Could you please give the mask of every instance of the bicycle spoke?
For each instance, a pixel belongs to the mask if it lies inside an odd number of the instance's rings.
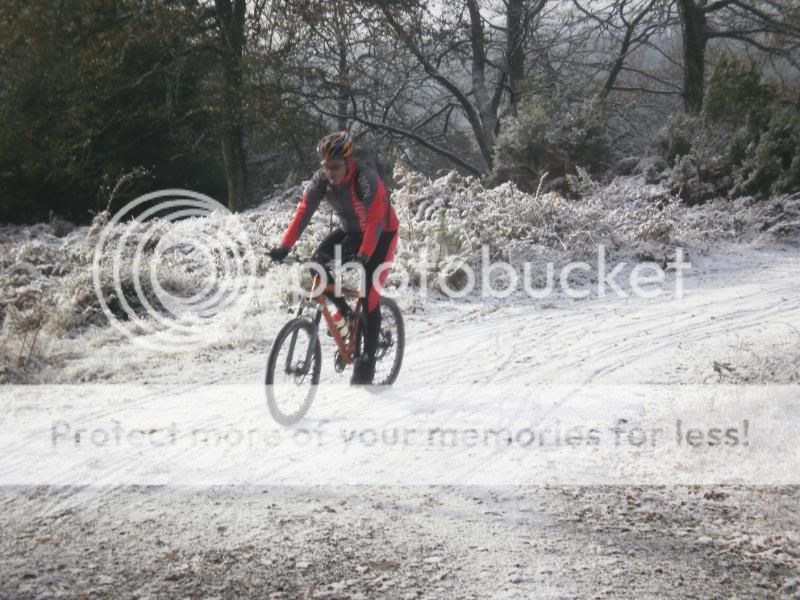
[[[313,334],[313,325],[308,320],[299,319],[289,322],[276,338],[268,360],[267,375],[267,398],[270,409],[274,417],[283,424],[291,424],[299,420],[308,409],[315,393],[320,371],[320,352],[318,342]]]
[[[375,356],[376,360],[375,369],[374,383],[378,385],[391,383],[396,379],[402,358],[404,338],[402,318],[396,305],[385,299],[381,299],[381,326]]]

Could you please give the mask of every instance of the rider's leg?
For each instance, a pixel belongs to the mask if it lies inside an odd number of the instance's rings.
[[[336,246],[341,244],[347,235],[343,230],[336,228],[329,233],[320,243],[312,254],[311,261],[317,263],[322,266],[328,277],[328,283],[332,283],[332,276],[326,264],[333,259]],[[312,269],[312,276],[317,273]]]
[[[375,356],[379,339],[381,320],[381,314],[379,308],[380,293],[388,275],[388,269],[383,269],[377,282],[373,282],[374,273],[382,265],[392,262],[397,242],[397,232],[383,232],[380,237],[376,246],[375,251],[366,266],[367,285],[366,296],[362,298],[362,306],[366,307],[366,328],[364,340],[364,351],[360,360],[355,366],[351,382],[356,384],[371,383],[374,376],[375,364]],[[377,287],[372,283],[378,283]]]
[[[362,238],[362,234],[358,233],[348,233],[338,228],[327,235],[317,247],[312,256],[312,261],[322,265],[328,278],[328,283],[333,283],[333,275],[326,264],[335,259],[336,246],[341,246],[341,251],[342,261],[345,262],[354,256],[360,246]],[[345,299],[341,297],[331,297],[332,302],[342,314],[347,314],[350,309]]]

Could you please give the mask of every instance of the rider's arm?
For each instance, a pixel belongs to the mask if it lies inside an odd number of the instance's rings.
[[[287,228],[282,238],[281,245],[287,249],[291,249],[306,227],[325,194],[327,186],[327,182],[323,175],[322,170],[318,170],[314,175],[310,183],[305,189],[297,208],[295,215],[293,219]]]
[[[357,254],[366,260],[371,256],[375,249],[379,237],[383,230],[389,208],[387,191],[382,180],[374,170],[365,169],[360,172],[358,181],[359,193],[367,210],[362,243]]]

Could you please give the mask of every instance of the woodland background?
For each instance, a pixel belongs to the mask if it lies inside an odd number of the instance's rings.
[[[648,181],[665,183],[688,205],[714,198],[765,197],[800,189],[800,4],[786,1],[686,0],[485,0],[400,1],[232,0],[6,0],[0,9],[0,221],[28,223],[60,218],[87,224],[101,210],[114,209],[144,192],[167,188],[187,188],[214,196],[237,212],[308,176],[316,166],[315,143],[329,130],[349,128],[358,141],[378,149],[389,169],[398,163],[429,176],[451,169],[479,177],[489,187],[511,179],[523,190],[554,189],[571,196],[569,176],[583,171],[600,182],[633,172],[644,173]]]

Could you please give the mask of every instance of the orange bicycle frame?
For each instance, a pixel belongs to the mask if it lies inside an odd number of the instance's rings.
[[[359,317],[361,308],[360,297],[359,291],[348,288],[341,288],[342,296],[349,299],[357,299],[356,303],[355,318],[347,340],[342,337],[327,306],[326,301],[335,291],[334,286],[330,284],[326,286],[325,290],[314,298],[313,292],[319,284],[319,275],[315,275],[309,294],[309,301],[316,301],[325,320],[333,338],[337,345],[340,355],[348,365],[353,362],[353,357],[360,321]]]

